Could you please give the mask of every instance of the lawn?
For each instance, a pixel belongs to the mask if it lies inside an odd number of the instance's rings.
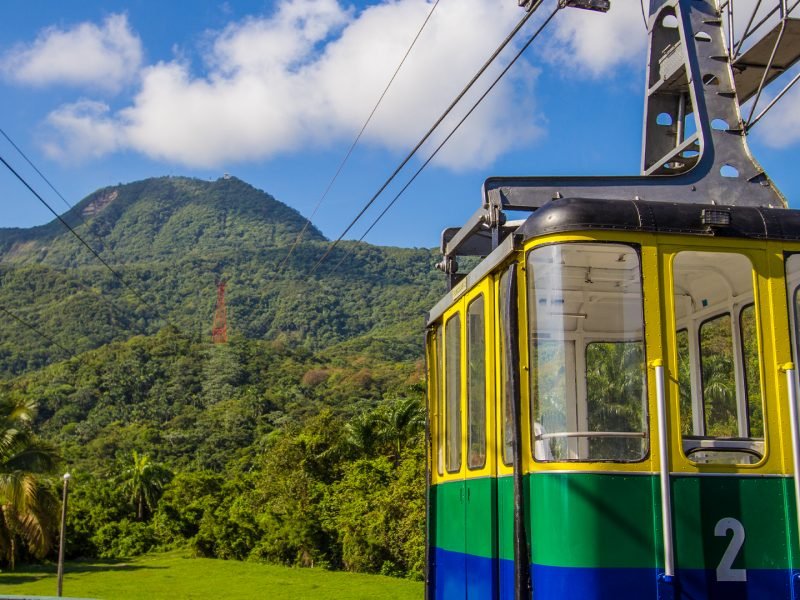
[[[325,571],[321,569],[289,568],[245,562],[190,558],[186,553],[173,552],[165,554],[156,554],[125,561],[70,562],[65,565],[64,596],[104,599],[144,600],[225,598],[242,599],[267,598],[271,600],[317,598],[395,600],[423,598],[423,587],[421,583],[387,577]],[[20,565],[15,572],[0,571],[0,598],[5,595],[31,595],[56,596],[56,570],[55,565],[29,567]]]

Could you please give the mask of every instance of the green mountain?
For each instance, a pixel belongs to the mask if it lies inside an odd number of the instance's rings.
[[[66,557],[124,557],[161,549],[188,548],[196,555],[421,577],[424,560],[424,485],[422,315],[444,290],[430,250],[389,248],[351,242],[342,244],[317,273],[311,271],[330,243],[312,226],[289,260],[280,268],[305,220],[296,211],[234,177],[213,182],[169,177],[101,189],[83,200],[63,217],[123,279],[123,284],[57,221],[30,229],[0,229],[0,314],[5,314],[0,334],[0,399],[8,406],[38,406],[33,429],[63,457],[63,469],[71,472]],[[157,464],[163,476],[145,510],[133,500],[126,479],[139,459]],[[230,343],[210,343],[217,280],[226,280]],[[57,471],[46,483],[58,491]],[[54,344],[14,318],[33,325]]]
[[[209,338],[219,279],[227,280],[226,298],[230,331],[248,339],[287,340],[313,351],[345,344],[343,352],[376,350],[392,360],[420,357],[421,316],[443,291],[442,281],[431,268],[435,258],[430,250],[387,248],[352,242],[342,243],[314,275],[310,272],[329,244],[313,225],[283,268],[279,268],[306,219],[268,194],[232,176],[212,182],[180,177],[162,177],[101,189],[81,201],[62,217],[121,276],[122,282],[58,221],[27,229],[0,229],[0,306],[33,326],[70,352],[81,352],[140,334],[152,334],[170,324],[197,341]],[[6,314],[0,334],[0,376],[13,375],[64,358],[66,352]]]

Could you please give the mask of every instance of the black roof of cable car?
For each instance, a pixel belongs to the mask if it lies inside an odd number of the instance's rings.
[[[704,204],[671,203],[659,201],[563,198],[553,201],[537,209],[516,232],[524,240],[548,234],[586,230],[614,230],[635,232],[670,233],[769,240],[800,240],[800,211],[791,209],[742,206],[719,206]],[[730,226],[710,226],[704,223],[702,211],[724,211],[730,213]]]

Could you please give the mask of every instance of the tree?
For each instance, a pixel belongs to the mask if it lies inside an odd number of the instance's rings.
[[[122,472],[122,486],[131,503],[136,507],[138,521],[143,521],[145,517],[145,511],[152,512],[156,506],[164,487],[171,478],[171,472],[160,464],[152,462],[146,454],[140,454],[136,451],[132,451],[132,463]]]
[[[394,400],[383,409],[378,411],[378,431],[380,438],[388,447],[395,464],[399,463],[403,449],[410,441],[415,439],[417,434],[424,430],[425,422],[424,412],[417,397],[404,397]]]
[[[58,514],[58,499],[50,488],[43,484],[42,478],[55,472],[59,459],[54,450],[34,438],[31,425],[36,412],[36,402],[32,400],[18,401],[0,397],[0,555],[13,569],[21,542],[32,555],[41,558],[49,551],[54,540]]]

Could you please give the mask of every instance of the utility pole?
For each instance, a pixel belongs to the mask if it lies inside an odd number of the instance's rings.
[[[67,504],[70,475],[68,472],[63,475],[63,484],[62,505],[59,550],[57,577],[57,596],[62,597],[64,562],[65,538]]]

